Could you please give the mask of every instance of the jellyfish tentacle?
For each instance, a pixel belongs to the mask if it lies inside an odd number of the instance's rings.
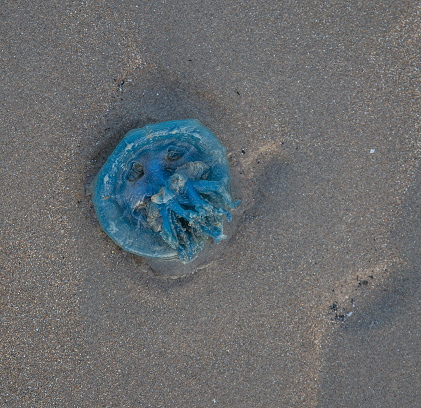
[[[178,249],[180,258],[182,258],[186,260],[191,261],[197,252],[203,248],[204,240],[199,240],[195,233],[192,231],[186,231],[186,239],[180,244]]]
[[[217,243],[223,239],[227,238],[226,237],[222,232],[221,228],[220,228],[217,226],[212,227],[205,225],[203,225],[202,228],[205,233],[209,236],[212,237],[215,242],[216,243]]]
[[[191,261],[192,257],[188,250],[188,246],[190,239],[187,231],[185,231],[177,218],[177,216],[172,210],[171,215],[171,220],[173,229],[178,240],[178,244],[176,248],[178,252],[179,259],[183,261]]]
[[[177,197],[175,192],[170,189],[166,187],[162,187],[160,192],[152,196],[151,200],[159,205],[163,205],[168,206],[172,210],[178,215],[183,218],[184,218],[190,222],[196,218],[197,214],[193,211],[187,210],[182,207],[177,201]]]
[[[227,215],[227,219],[231,219],[230,213],[222,207],[218,207],[212,203],[204,199],[198,192],[195,188],[195,181],[187,180],[189,181],[183,180],[183,187],[181,191],[187,196],[190,202],[194,207],[197,212],[201,215],[208,213],[215,213],[221,215]],[[231,201],[225,204],[230,208]],[[224,198],[221,200],[225,202]],[[215,194],[219,195],[220,194],[214,193]]]
[[[189,181],[186,186],[186,192],[189,199],[192,204],[199,213],[200,214],[204,214],[209,211],[213,210],[214,206],[203,199],[196,191],[193,187]]]
[[[209,192],[214,193],[223,201],[224,205],[230,208],[234,208],[239,205],[239,201],[233,202],[229,193],[222,182],[205,180],[200,180],[196,181],[191,182],[192,185],[198,193],[209,194]]]
[[[202,192],[211,191],[223,194],[226,190],[223,184],[223,183],[217,181],[205,180],[201,179],[203,180],[198,180],[192,181],[192,185],[193,184],[195,188]]]
[[[171,217],[172,213],[170,209],[164,205],[159,205],[160,211],[162,218],[162,231],[160,232],[161,236],[164,240],[166,242],[174,249],[178,249],[179,241],[174,230],[173,221],[172,223]]]
[[[168,207],[175,213],[179,216],[185,219],[190,222],[192,222],[197,218],[198,214],[196,212],[189,210],[185,210],[175,199],[168,202],[167,203]]]
[[[198,229],[198,220],[196,219],[189,224],[189,228],[184,229],[180,221],[180,216],[169,207],[162,205],[161,212],[163,223],[161,234],[162,237],[170,246],[178,251],[178,255],[180,259],[187,262],[192,260],[196,253],[204,247],[204,240],[202,231]]]

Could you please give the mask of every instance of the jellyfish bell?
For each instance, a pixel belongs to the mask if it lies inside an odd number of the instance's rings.
[[[196,120],[179,120],[150,125],[128,132],[101,169],[94,185],[93,200],[100,225],[110,238],[124,250],[141,256],[166,260],[179,259],[183,264],[191,262],[204,247],[206,242],[211,237],[216,244],[226,237],[223,232],[224,219],[231,220],[230,210],[238,206],[238,201],[233,202],[230,193],[230,174],[225,148],[211,131]]]

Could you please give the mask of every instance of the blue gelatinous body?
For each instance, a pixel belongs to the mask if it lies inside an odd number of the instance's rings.
[[[213,133],[196,120],[179,120],[150,125],[130,131],[116,148],[99,173],[95,184],[93,199],[99,221],[104,231],[122,248],[137,255],[167,259],[179,258],[183,263],[190,262],[203,247],[207,238],[212,237],[214,241],[218,242],[225,237],[223,233],[223,218],[231,219],[230,209],[234,208],[238,203],[232,201],[229,191],[230,177],[226,150]]]

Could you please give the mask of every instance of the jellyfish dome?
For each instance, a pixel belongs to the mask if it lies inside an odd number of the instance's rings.
[[[238,205],[238,201],[233,203],[230,193],[230,174],[225,148],[211,131],[195,119],[164,122],[132,130],[126,135],[108,159],[98,174],[94,187],[93,200],[99,222],[102,228],[112,240],[124,250],[141,256],[165,259],[178,259],[184,263],[190,262],[204,247],[207,239],[211,238],[217,243],[226,237],[223,233],[224,218],[231,220],[230,210]]]

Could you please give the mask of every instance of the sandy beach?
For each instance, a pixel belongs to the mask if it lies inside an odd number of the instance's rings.
[[[419,2],[279,1],[55,1],[3,1],[0,10],[1,139],[0,178],[0,407],[275,407],[378,407],[420,407],[420,215],[421,7]],[[164,279],[148,261],[119,249],[100,228],[87,187],[127,131],[151,123],[188,118],[198,119],[226,145],[231,169],[233,197],[241,200],[225,243],[207,248],[206,261],[182,279]]]

